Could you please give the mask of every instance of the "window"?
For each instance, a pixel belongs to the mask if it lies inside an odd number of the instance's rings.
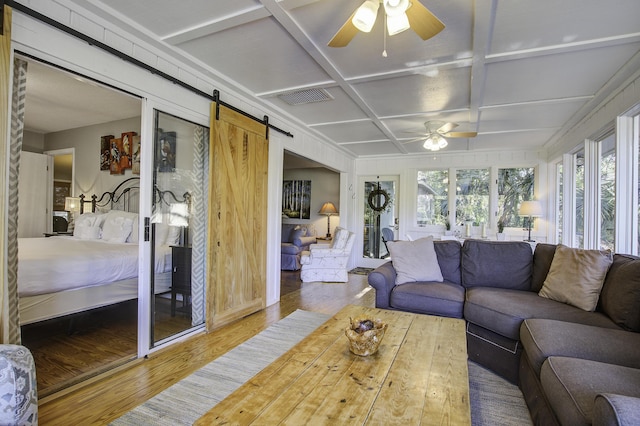
[[[556,192],[557,196],[556,197],[557,202],[556,203],[556,240],[558,244],[562,244],[563,230],[563,192],[564,188],[563,171],[563,166],[562,162],[556,164],[557,171]]]
[[[498,169],[498,220],[502,222],[505,227],[517,227],[521,228],[527,226],[526,221],[529,219],[519,216],[518,212],[521,202],[533,199],[534,183],[534,168],[511,168],[507,169]]]
[[[456,210],[455,223],[462,224],[466,222],[472,222],[476,225],[482,223],[488,223],[489,217],[489,169],[470,169],[466,170],[457,170],[456,175]]]
[[[418,171],[417,180],[418,189],[417,202],[417,220],[418,226],[435,225],[445,225],[448,217],[448,188],[449,182],[447,170],[433,170],[431,171]]]
[[[573,247],[580,248],[584,248],[584,200],[585,170],[585,162],[584,149],[574,155],[575,173],[575,183],[575,239]]]
[[[613,135],[601,142],[600,171],[600,249],[605,249],[614,250],[615,220],[615,202],[616,204],[615,191],[616,159],[615,142],[615,138]]]

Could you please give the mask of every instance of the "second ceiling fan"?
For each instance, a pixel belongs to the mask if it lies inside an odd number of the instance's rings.
[[[353,13],[327,45],[331,47],[343,47],[348,45],[358,31],[370,32],[377,18],[379,6],[382,2],[384,11],[388,35],[395,35],[410,28],[414,31],[424,40],[431,38],[444,29],[445,25],[433,14],[417,0],[365,0],[363,4],[357,9]]]
[[[437,151],[444,148],[449,144],[445,138],[472,138],[477,136],[477,132],[451,132],[454,128],[458,127],[458,123],[438,121],[428,121],[424,123],[426,131],[420,137],[407,141],[401,143],[405,144],[420,141],[424,141],[423,148],[432,151]]]

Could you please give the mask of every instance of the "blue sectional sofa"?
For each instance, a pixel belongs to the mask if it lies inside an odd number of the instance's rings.
[[[548,244],[537,244],[534,251],[528,242],[500,242],[481,240],[465,240],[464,244],[454,241],[432,241],[442,280],[395,283],[400,273],[406,282],[406,274],[390,261],[369,273],[368,282],[376,291],[376,307],[466,319],[468,357],[521,387],[535,424],[589,425],[594,424],[640,424],[640,297],[640,258],[621,254],[609,255],[598,292],[578,282],[578,291],[592,303],[594,308],[585,310],[573,294],[575,277],[586,276],[585,281],[592,282],[593,262],[585,262],[574,268],[566,267],[567,256],[581,255],[587,252]],[[402,263],[394,254],[411,252],[395,250],[391,245],[391,259],[395,258],[399,268]],[[569,301],[552,292],[559,288],[562,293],[570,294]]]

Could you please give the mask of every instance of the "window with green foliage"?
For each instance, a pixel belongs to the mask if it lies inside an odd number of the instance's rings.
[[[518,212],[521,202],[533,199],[534,183],[535,177],[534,168],[508,168],[508,169],[498,169],[498,221],[502,221],[504,227],[526,227],[528,218],[519,216]]]
[[[613,136],[601,142],[602,150],[600,162],[600,249],[607,250],[614,250],[615,212],[615,202],[616,204],[615,189],[616,162],[615,139]]]
[[[448,188],[449,182],[447,170],[433,170],[429,171],[418,171],[417,180],[418,191],[417,200],[417,220],[418,226],[435,225],[445,225],[447,221],[448,209]]]
[[[456,211],[455,222],[459,225],[464,223],[470,221],[477,225],[483,222],[488,224],[489,220],[489,169],[466,169],[456,171]]]

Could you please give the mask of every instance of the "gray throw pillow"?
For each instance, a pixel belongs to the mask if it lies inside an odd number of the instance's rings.
[[[412,241],[390,241],[386,243],[391,256],[392,264],[396,272],[396,284],[403,284],[413,282],[423,281],[442,282],[443,278],[436,254],[432,237],[427,237]]]

